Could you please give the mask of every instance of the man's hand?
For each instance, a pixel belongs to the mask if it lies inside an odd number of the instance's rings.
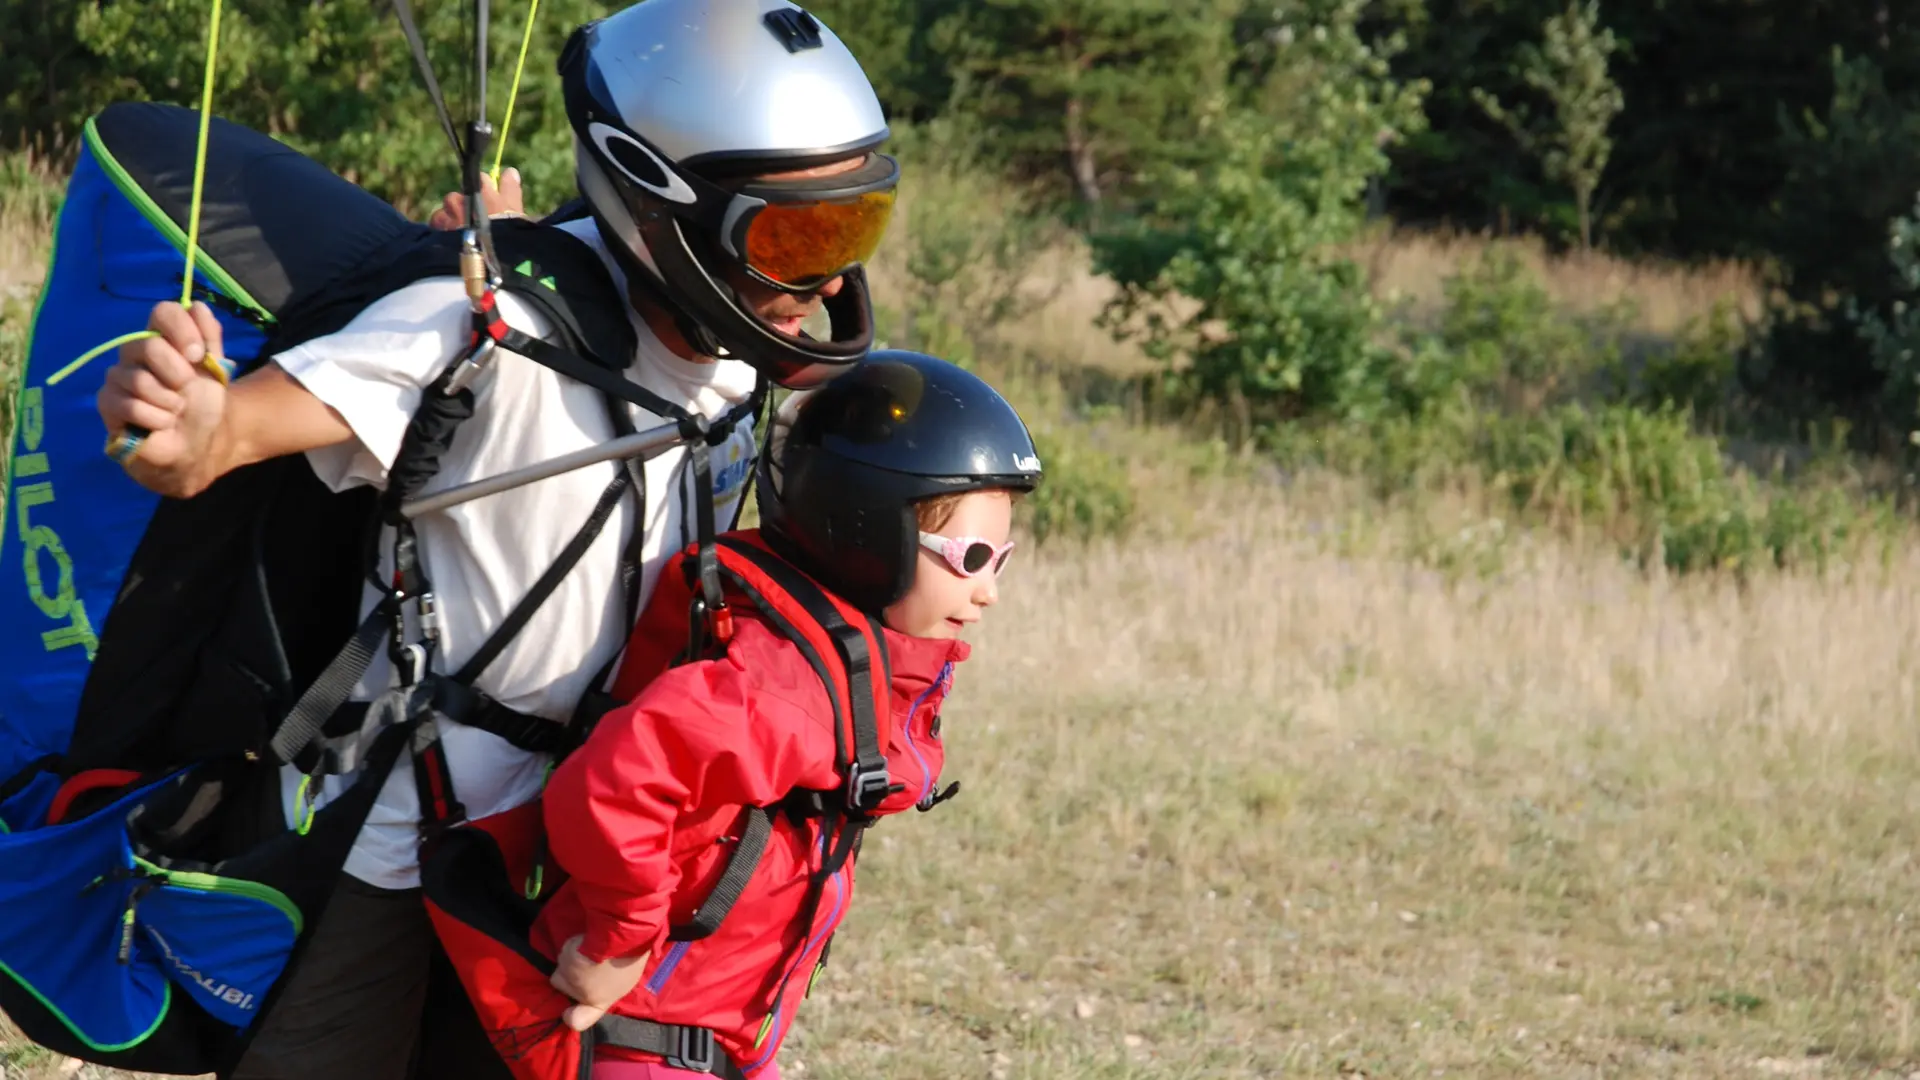
[[[517,169],[509,168],[503,170],[497,188],[488,172],[480,176],[483,204],[489,217],[508,216],[523,216],[523,204],[521,179]],[[444,196],[442,206],[431,215],[429,225],[438,230],[458,230],[466,224],[466,201],[464,193],[454,192]]]
[[[198,494],[228,472],[262,460],[342,444],[355,434],[344,418],[274,363],[265,363],[228,386],[201,364],[206,356],[222,357],[221,327],[208,305],[197,301],[190,310],[173,301],[156,304],[148,325],[158,336],[124,344],[95,401],[110,443],[133,425],[149,432],[122,464],[136,482],[161,495],[186,499]]]
[[[577,1003],[564,1011],[563,1020],[573,1031],[587,1031],[616,1003],[633,990],[642,977],[648,955],[593,962],[581,955],[578,948],[583,938],[577,935],[565,943],[557,960],[556,970],[550,981],[552,985]]]
[[[186,497],[199,492],[220,474],[216,441],[227,409],[228,387],[201,366],[207,356],[221,357],[221,327],[207,303],[196,301],[191,310],[171,301],[155,305],[147,327],[159,335],[122,345],[116,365],[108,370],[103,388],[96,396],[96,407],[111,439],[134,425],[149,431],[125,466],[137,482],[163,495]]]

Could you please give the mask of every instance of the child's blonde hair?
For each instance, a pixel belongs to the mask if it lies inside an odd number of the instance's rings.
[[[950,521],[959,504],[971,491],[936,495],[913,504],[918,527],[922,531],[936,533]],[[976,489],[1005,492],[1017,505],[1024,493],[1006,488]]]

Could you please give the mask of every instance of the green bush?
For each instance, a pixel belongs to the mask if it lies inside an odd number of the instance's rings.
[[[1593,375],[1616,368],[1627,310],[1612,307],[1586,317],[1562,312],[1535,275],[1510,251],[1489,250],[1473,264],[1444,282],[1444,305],[1433,328],[1415,328],[1401,333],[1405,366],[1395,379],[1405,412],[1418,415],[1441,405],[1465,403],[1526,411],[1538,408],[1583,388]]]
[[[1885,246],[1890,224],[1913,206],[1914,177],[1920,176],[1920,89],[1903,70],[1898,54],[1846,56],[1837,45],[1831,58],[1832,100],[1820,114],[1793,118],[1780,143],[1792,164],[1784,188],[1773,201],[1778,210],[1760,217],[1769,227],[1775,278],[1766,345],[1748,357],[1741,374],[1747,385],[1785,417],[1806,418],[1829,408],[1856,420],[1871,442],[1897,445],[1911,424],[1913,387],[1900,387],[1876,361],[1877,347],[1865,338],[1859,311],[1897,319],[1896,307],[1913,288],[1888,267]]]
[[[1021,509],[1027,526],[1039,544],[1055,538],[1091,539],[1121,533],[1130,525],[1136,506],[1125,465],[1091,446],[1083,428],[1064,427],[1050,430],[1036,429],[1033,434],[1044,471],[1043,481]]]
[[[1694,317],[1682,328],[1671,347],[1651,353],[1642,367],[1633,399],[1647,408],[1668,406],[1689,411],[1697,424],[1723,429],[1732,407],[1741,395],[1738,380],[1738,358],[1747,344],[1746,329],[1732,303],[1723,299],[1707,315]]]
[[[1358,4],[1342,3],[1309,32],[1286,35],[1279,66],[1294,90],[1269,112],[1200,108],[1193,137],[1216,149],[1217,161],[1209,168],[1169,170],[1139,218],[1101,230],[1092,238],[1096,267],[1121,287],[1101,322],[1122,338],[1138,338],[1148,353],[1166,363],[1162,387],[1173,402],[1231,404],[1257,425],[1317,414],[1364,420],[1391,411],[1393,355],[1375,342],[1379,314],[1356,264],[1332,253],[1332,246],[1354,237],[1363,219],[1365,189],[1386,169],[1385,145],[1419,126],[1423,85],[1401,85],[1389,75],[1386,62],[1357,33]]]
[[[1495,486],[1524,512],[1561,523],[1590,525],[1614,537],[1635,557],[1679,571],[1718,569],[1744,573],[1764,565],[1824,567],[1870,540],[1888,538],[1898,526],[1891,507],[1828,481],[1795,485],[1762,482],[1724,458],[1718,441],[1693,431],[1685,415],[1669,407],[1651,411],[1620,404],[1592,408],[1572,403],[1535,416],[1503,417],[1488,423],[1476,448],[1477,461]]]
[[[1625,311],[1606,310],[1585,317],[1563,313],[1517,260],[1508,256],[1487,258],[1446,282],[1444,307],[1427,325],[1401,330],[1402,367],[1393,377],[1399,408],[1354,424],[1323,417],[1271,428],[1264,441],[1286,464],[1314,463],[1361,475],[1381,497],[1451,488],[1489,491],[1523,520],[1609,537],[1633,558],[1679,571],[1716,570],[1746,572],[1763,565],[1824,565],[1872,540],[1890,538],[1899,527],[1890,505],[1864,496],[1840,468],[1813,468],[1797,479],[1752,476],[1726,457],[1719,440],[1699,429],[1703,418],[1723,421],[1735,396],[1734,364],[1745,332],[1730,304],[1694,321],[1667,347],[1653,352],[1629,385],[1621,361]],[[1499,548],[1477,532],[1466,540],[1448,536],[1433,549],[1480,568]]]
[[[899,131],[893,150],[904,160],[899,209],[876,264],[875,279],[883,307],[877,313],[882,336],[892,346],[921,350],[963,364],[972,364],[980,337],[1046,300],[1046,293],[1025,287],[1025,270],[1035,256],[1059,239],[1062,230],[1038,210],[1028,193],[1000,177],[984,161],[979,133],[966,125],[944,119]]]

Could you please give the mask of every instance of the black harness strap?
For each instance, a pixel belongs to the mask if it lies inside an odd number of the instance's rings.
[[[683,438],[703,437],[717,444],[726,440],[736,425],[756,411],[758,404],[753,396],[727,412],[720,419],[709,422],[668,401],[617,373],[589,362],[573,353],[508,326],[500,336],[500,346],[568,377],[594,387],[604,393],[681,424]]]
[[[632,472],[622,467],[606,488],[585,522],[548,568],[456,674],[449,677],[435,677],[436,682],[459,688],[448,692],[447,702],[457,708],[461,705],[500,707],[471,685],[521,631],[589,549],[632,484]],[[417,728],[414,748],[417,762],[416,779],[422,815],[420,828],[429,839],[466,816],[454,793],[452,777],[439,738],[438,725],[429,720]],[[538,721],[553,729],[556,748],[568,741],[564,725],[550,721]],[[475,714],[448,710],[445,715],[454,722],[466,723]]]
[[[767,380],[763,374],[756,378],[755,387],[747,400],[748,414],[754,418],[754,431],[757,438],[767,430],[768,407],[770,400]],[[745,509],[752,494],[758,470],[750,467],[735,508],[729,531],[738,529]]]
[[[688,448],[697,487],[695,499],[701,592],[705,613],[716,613],[722,605],[718,568],[710,550],[717,534],[714,525],[711,486],[711,448],[723,444],[742,421],[756,416],[764,396],[759,382],[748,398],[713,422],[693,414],[613,372],[594,365],[569,352],[508,326],[499,336],[501,346],[574,379],[677,423]]]
[[[858,851],[865,831],[873,822],[872,818],[850,816],[841,808],[832,806],[822,820],[821,828],[835,837],[821,865],[811,877],[803,905],[803,913],[796,923],[806,929],[800,937],[800,946],[802,950],[815,924],[826,886]],[[795,962],[782,978],[773,996],[776,1007],[784,1000],[792,980],[800,973],[801,967]],[[835,935],[830,935],[823,944],[820,958],[809,975],[809,994],[813,977],[824,965]]]
[[[741,835],[721,877],[689,922],[670,927],[669,940],[692,941],[708,937],[717,930],[738,901],[765,853],[772,832],[773,808],[748,807]]]
[[[604,1045],[660,1055],[669,1067],[718,1077],[722,1080],[745,1080],[744,1072],[717,1046],[714,1034],[710,1029],[683,1025],[673,1025],[612,1014],[607,1014],[581,1037],[581,1076],[590,1076],[595,1046]]]
[[[433,681],[433,701],[437,710],[455,722],[493,734],[519,749],[533,753],[556,753],[566,744],[564,725],[545,717],[523,713],[505,706],[473,686],[447,678],[438,678]]]
[[[849,754],[836,724],[840,761],[846,780],[846,803],[849,813],[866,815],[896,789],[891,783],[883,750],[879,744],[877,714],[887,703],[874,701],[872,686],[874,657],[868,647],[869,639],[882,646],[881,663],[887,664],[882,637],[869,620],[867,633],[849,624],[821,588],[790,564],[751,545],[723,540],[731,551],[753,564],[759,571],[794,598],[830,634],[845,671],[851,694],[847,703],[854,744]],[[821,668],[822,679],[831,687],[833,682]]]
[[[277,726],[269,745],[276,760],[282,764],[292,763],[320,736],[326,723],[346,702],[369,665],[396,605],[389,598],[376,606],[363,621],[354,635],[302,695]]]
[[[534,584],[482,645],[452,677],[457,683],[472,684],[521,631],[579,561],[597,538],[632,483],[631,473],[623,467],[604,490],[587,519],[548,569]]]

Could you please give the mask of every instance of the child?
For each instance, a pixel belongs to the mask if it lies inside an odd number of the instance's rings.
[[[533,947],[558,961],[552,984],[576,1002],[565,1021],[591,1037],[597,1080],[639,1080],[699,1073],[778,1080],[774,1059],[849,902],[858,834],[872,818],[935,804],[943,755],[938,719],[954,666],[969,654],[961,634],[998,600],[998,578],[1014,545],[1009,536],[1014,499],[1037,484],[1041,467],[1026,427],[1008,403],[980,379],[953,364],[915,353],[887,350],[821,388],[790,399],[776,417],[756,488],[762,528],[746,534],[860,614],[878,618],[888,700],[875,702],[886,773],[870,811],[849,813],[832,805],[846,785],[836,718],[839,708],[801,647],[750,608],[739,608],[725,656],[667,668],[628,704],[608,713],[581,747],[557,767],[542,799],[553,862],[568,875],[533,925]],[[677,934],[727,877],[731,850],[764,841],[764,851],[718,927],[702,938]],[[772,814],[770,835],[750,839],[751,807],[789,806],[795,791],[832,793],[809,812]]]

